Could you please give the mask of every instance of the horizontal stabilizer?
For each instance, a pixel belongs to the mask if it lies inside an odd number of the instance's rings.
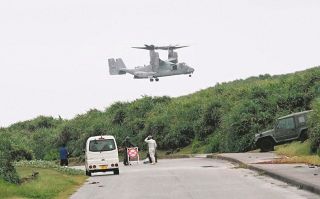
[[[110,58],[109,60],[108,58],[109,70],[109,74],[112,75],[117,75],[126,74],[126,70],[125,72],[126,67],[122,59],[120,58],[116,59],[116,60],[112,58]]]

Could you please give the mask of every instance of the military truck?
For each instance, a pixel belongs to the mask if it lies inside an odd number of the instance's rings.
[[[275,124],[273,129],[262,132],[255,135],[255,145],[262,150],[260,152],[265,152],[274,150],[274,146],[280,144],[294,140],[299,140],[303,142],[308,138],[307,115],[311,110],[305,111],[291,114],[286,116],[281,117],[276,120]]]

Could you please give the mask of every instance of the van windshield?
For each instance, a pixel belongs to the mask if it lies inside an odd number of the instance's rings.
[[[93,152],[110,151],[111,151],[116,149],[114,140],[112,139],[102,139],[100,140],[94,140],[90,141],[89,146],[89,151]]]

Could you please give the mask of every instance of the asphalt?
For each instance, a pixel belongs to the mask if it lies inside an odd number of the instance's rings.
[[[118,199],[138,198],[167,199],[174,199],[178,198],[187,199],[264,199],[300,199],[304,198],[313,199],[319,199],[318,195],[307,191],[298,189],[293,186],[288,186],[288,183],[283,182],[258,173],[254,171],[240,167],[239,164],[234,164],[228,161],[217,159],[210,159],[203,155],[193,155],[189,158],[171,159],[159,159],[158,163],[154,165],[140,163],[129,166],[124,166],[120,163],[120,175],[115,175],[111,172],[99,173],[94,173],[71,197],[71,199],[102,199],[115,197]],[[85,169],[82,165],[79,169]]]
[[[208,158],[214,158],[226,160],[237,163],[242,167],[257,171],[261,174],[267,175],[290,184],[296,186],[300,189],[302,189],[313,192],[313,193],[320,194],[320,167],[315,166],[311,165],[301,164],[270,164],[270,161],[274,160],[281,157],[271,152],[272,153],[227,153],[211,155],[207,155]]]

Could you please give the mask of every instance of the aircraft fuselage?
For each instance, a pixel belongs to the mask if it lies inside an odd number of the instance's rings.
[[[124,71],[130,74],[134,75],[134,78],[139,79],[150,78],[154,78],[167,76],[178,75],[187,74],[191,74],[195,71],[192,67],[188,66],[184,63],[177,63],[177,64],[165,62],[157,67],[149,65],[141,67],[138,67],[134,69],[124,69]]]

